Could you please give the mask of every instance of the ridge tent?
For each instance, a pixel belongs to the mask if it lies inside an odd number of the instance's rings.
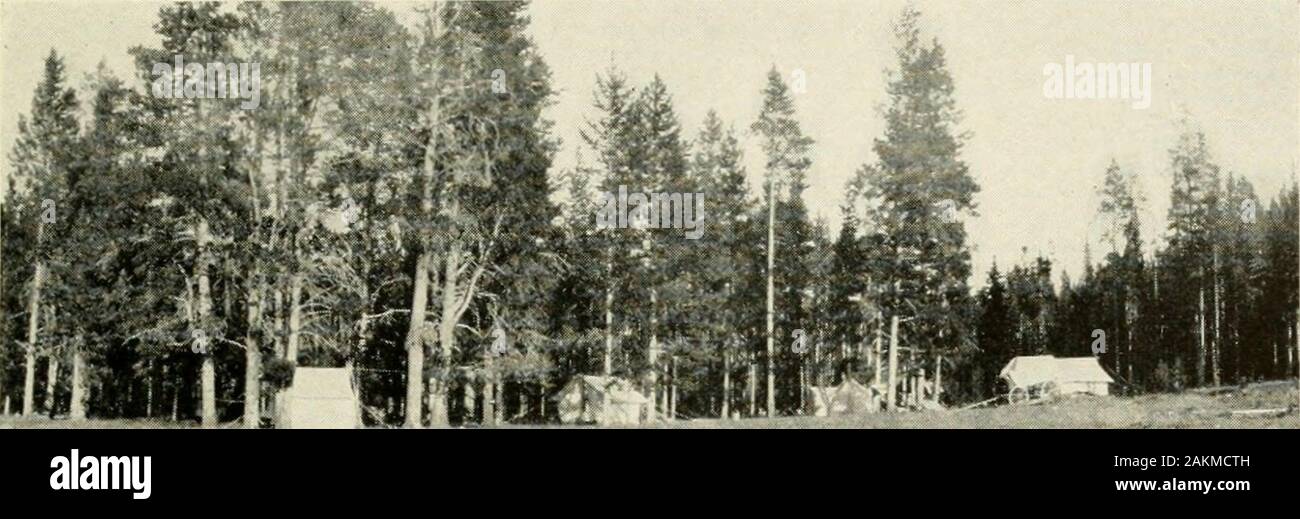
[[[1011,391],[1038,389],[1054,386],[1054,392],[1059,395],[1086,394],[1105,396],[1109,394],[1109,384],[1116,382],[1100,365],[1096,357],[1057,358],[1050,355],[1021,356],[1011,359],[998,376],[1007,382]]]
[[[871,413],[877,411],[882,400],[876,389],[867,387],[850,378],[846,378],[840,385],[823,387],[809,386],[810,400],[813,405],[813,416],[826,416]]]
[[[291,386],[277,396],[277,428],[294,429],[332,429],[361,427],[360,403],[352,382],[351,370],[346,368],[309,368],[299,367],[295,369]]]
[[[632,425],[640,423],[649,400],[634,389],[632,385],[625,380],[615,377],[580,375],[570,380],[553,398],[558,402],[557,409],[562,423],[594,423],[600,425]]]

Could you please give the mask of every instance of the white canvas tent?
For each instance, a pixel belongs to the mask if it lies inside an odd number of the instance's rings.
[[[562,423],[593,423],[601,425],[628,425],[640,423],[649,400],[638,392],[625,380],[615,377],[581,375],[573,378],[554,398],[557,402],[557,409]]]
[[[880,408],[881,396],[876,388],[870,388],[859,383],[855,379],[847,378],[838,386],[829,386],[823,387],[809,386],[809,399],[812,403],[814,416],[826,416],[870,413],[875,412]]]
[[[1109,395],[1109,384],[1114,383],[1114,379],[1104,371],[1095,357],[1059,358],[1048,355],[1015,357],[1002,369],[999,376],[1006,381],[1012,391],[1019,389],[1027,390],[1051,387],[1053,392],[1060,395],[1080,394]]]
[[[352,383],[351,370],[346,368],[311,368],[297,367],[294,372],[292,385],[277,396],[277,428],[298,429],[332,429],[361,427],[360,403]]]

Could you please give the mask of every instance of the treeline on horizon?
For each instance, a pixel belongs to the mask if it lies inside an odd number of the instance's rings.
[[[802,198],[814,142],[802,132],[789,87],[773,68],[761,90],[762,114],[739,131],[712,112],[692,139],[680,125],[667,85],[660,78],[635,86],[616,68],[600,73],[575,168],[557,173],[550,165],[560,147],[541,111],[554,99],[546,63],[527,36],[524,2],[433,3],[420,26],[408,30],[386,9],[365,3],[243,3],[233,12],[208,3],[170,5],[159,12],[160,48],[131,48],[142,85],[156,62],[259,62],[263,87],[258,110],[240,110],[237,100],[161,98],[130,89],[101,66],[82,95],[70,87],[62,59],[52,50],[10,158],[13,167],[0,213],[0,334],[0,402],[13,402],[15,412],[91,417],[150,417],[257,426],[273,412],[275,392],[290,384],[295,366],[352,367],[369,423],[409,426],[554,420],[554,393],[577,374],[626,377],[652,400],[651,417],[771,416],[804,413],[806,388],[853,380],[876,384],[883,353],[897,347],[900,380],[931,381],[940,370],[943,404],[972,403],[1003,391],[996,372],[1016,354],[1091,355],[1095,329],[1106,334],[1104,365],[1130,393],[1288,377],[1295,373],[1298,213],[1295,184],[1265,202],[1242,176],[1220,173],[1201,133],[1189,129],[1172,148],[1168,247],[1154,251],[1142,242],[1132,175],[1114,164],[1105,174],[1102,207],[1112,251],[1088,264],[1083,279],[1054,281],[1049,260],[994,269],[975,295],[962,215],[972,214],[977,186],[960,156],[959,115],[942,45],[919,31],[919,13],[908,7],[896,22],[897,59],[883,103],[886,131],[870,143],[877,162],[862,165],[845,188],[841,229],[811,218]],[[620,186],[639,192],[706,193],[704,236],[691,241],[678,229],[597,229],[599,195]],[[765,159],[759,187],[748,186],[741,139],[755,139]]]

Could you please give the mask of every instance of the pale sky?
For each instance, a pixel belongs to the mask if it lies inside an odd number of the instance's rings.
[[[962,155],[982,190],[977,199],[979,216],[965,216],[974,258],[972,284],[979,287],[994,256],[1004,269],[1020,260],[1022,248],[1047,255],[1077,279],[1082,269],[1084,241],[1091,235],[1095,261],[1109,249],[1099,241],[1095,191],[1111,158],[1138,174],[1147,202],[1142,214],[1147,248],[1164,230],[1170,182],[1167,151],[1175,141],[1179,114],[1186,110],[1201,126],[1220,167],[1247,176],[1266,200],[1288,183],[1300,157],[1300,5],[1295,0],[1184,2],[1066,2],[918,1],[925,34],[945,46],[958,106],[966,115],[960,128],[973,134]],[[544,0],[533,3],[531,33],[553,71],[553,85],[559,94],[550,113],[563,144],[555,169],[571,167],[582,121],[595,116],[590,104],[595,78],[613,63],[639,85],[660,73],[672,93],[687,138],[693,138],[709,108],[743,132],[757,116],[766,72],[774,66],[788,78],[799,69],[807,79],[807,91],[796,96],[796,108],[805,133],[816,140],[806,199],[813,214],[837,223],[844,184],[861,164],[875,160],[870,143],[884,131],[877,109],[885,100],[885,69],[895,66],[891,25],[905,1],[591,1]],[[102,60],[121,77],[132,77],[128,47],[159,43],[152,30],[159,4],[139,2],[40,2],[0,1],[0,145],[6,158],[12,145],[18,114],[28,111],[44,57],[52,46],[64,57],[75,85]],[[1045,64],[1064,63],[1068,54],[1078,62],[1152,64],[1151,108],[1136,111],[1126,100],[1046,99],[1043,94]],[[761,176],[761,155],[747,136],[750,178]],[[392,7],[410,21],[411,3],[393,3]]]

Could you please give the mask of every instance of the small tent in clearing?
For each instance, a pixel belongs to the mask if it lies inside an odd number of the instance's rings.
[[[879,409],[881,400],[875,389],[864,386],[851,378],[847,378],[838,386],[819,387],[809,386],[809,400],[813,403],[813,416],[824,416],[858,414],[875,412]]]
[[[593,423],[601,425],[628,425],[640,423],[643,411],[648,403],[648,399],[633,389],[630,383],[617,377],[579,375],[570,380],[558,393],[554,398],[557,402],[557,409],[562,423]]]
[[[360,403],[352,384],[351,370],[346,368],[307,368],[299,367],[294,370],[292,385],[277,397],[277,427],[292,429],[320,429],[357,428],[361,427]]]
[[[1089,394],[1105,396],[1109,394],[1109,385],[1115,381],[1100,365],[1095,357],[1058,358],[1048,355],[1015,357],[1004,367],[999,376],[1008,383],[1011,391],[1022,390],[1041,390],[1050,386],[1053,392],[1058,395]]]

